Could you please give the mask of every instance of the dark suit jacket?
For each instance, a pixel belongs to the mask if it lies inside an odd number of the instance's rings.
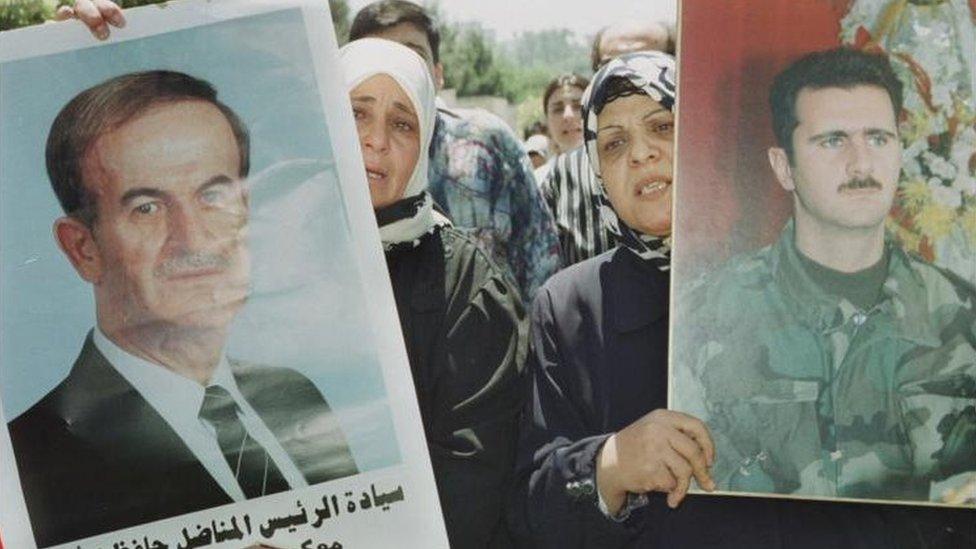
[[[233,502],[170,426],[98,351],[89,335],[75,364],[65,380],[29,410],[8,424],[29,515],[37,544],[44,547]],[[233,375],[246,399],[273,433],[311,485],[356,473],[357,469],[339,425],[321,394],[310,381],[293,370],[232,363]]]

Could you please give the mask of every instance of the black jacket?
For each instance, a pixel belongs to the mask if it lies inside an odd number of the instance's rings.
[[[505,547],[510,544],[504,521],[503,505],[511,484],[518,414],[522,406],[524,393],[522,372],[527,344],[525,311],[517,292],[482,250],[455,228],[446,228],[422,238],[418,247],[387,252],[386,257],[442,507],[452,548]]]
[[[971,511],[824,502],[802,502],[759,498],[689,495],[677,510],[667,509],[663,494],[652,494],[649,506],[634,511],[626,522],[616,523],[600,514],[594,494],[580,488],[593,476],[595,458],[607,437],[653,410],[667,407],[667,365],[669,276],[639,261],[629,250],[619,248],[573,266],[549,279],[532,304],[532,348],[528,360],[531,394],[521,426],[515,496],[508,518],[523,547],[621,547],[768,548],[965,547],[976,522]]]

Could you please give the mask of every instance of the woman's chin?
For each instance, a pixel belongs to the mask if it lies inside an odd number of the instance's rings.
[[[639,231],[644,234],[661,237],[666,237],[670,235],[672,231],[671,202],[671,196],[668,194],[653,202],[640,204],[633,218],[634,223],[626,223],[631,227]]]

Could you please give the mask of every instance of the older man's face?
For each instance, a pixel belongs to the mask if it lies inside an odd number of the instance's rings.
[[[666,51],[669,39],[669,30],[660,23],[627,23],[612,26],[605,31],[600,40],[599,50],[601,66],[614,58],[627,53],[642,51]]]
[[[183,101],[157,106],[100,137],[83,159],[83,176],[87,188],[95,195],[96,218],[91,235],[92,261],[78,272],[94,284],[100,321],[107,315],[123,326],[136,328],[156,324],[196,327],[225,327],[246,299],[250,264],[244,245],[247,211],[246,195],[239,175],[240,155],[229,121],[214,105],[200,101]]]

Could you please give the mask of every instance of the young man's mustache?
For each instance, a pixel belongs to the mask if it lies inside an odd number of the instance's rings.
[[[854,178],[844,183],[838,187],[838,193],[847,190],[854,190],[870,188],[882,189],[882,184],[872,177],[866,177],[864,178]]]

